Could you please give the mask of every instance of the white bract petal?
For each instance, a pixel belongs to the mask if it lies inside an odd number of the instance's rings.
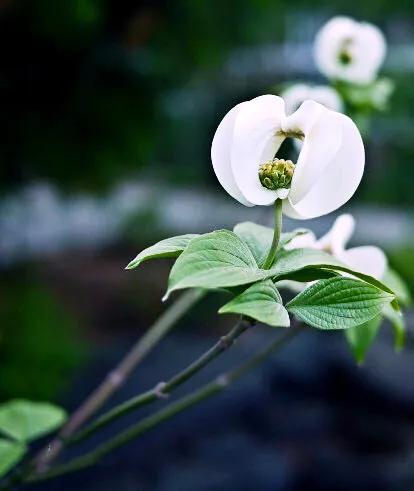
[[[258,172],[260,164],[273,159],[285,137],[277,134],[281,128],[282,120],[285,116],[283,98],[271,95],[265,95],[256,98],[241,107],[234,124],[233,141],[231,148],[231,167],[238,187],[247,200],[257,205],[268,205],[273,203],[276,199],[274,191],[264,188],[260,182]]]
[[[286,247],[286,249],[293,249],[307,247],[325,251],[331,254],[355,271],[370,275],[380,280],[385,273],[387,266],[387,259],[382,250],[374,246],[363,246],[347,249],[346,246],[354,231],[355,225],[355,221],[352,215],[348,214],[343,214],[337,218],[329,231],[317,241],[311,232],[301,236],[295,237]]]
[[[296,111],[305,100],[313,100],[331,110],[341,112],[343,111],[343,102],[341,97],[335,89],[329,86],[320,85],[318,86],[312,86],[304,84],[295,84],[284,91],[281,95],[284,100],[287,114],[289,115]]]
[[[350,199],[356,190],[362,178],[365,160],[363,143],[358,129],[351,119],[342,114],[331,111],[312,101],[305,101],[299,109],[286,120],[285,131],[294,130],[303,132],[305,136],[303,145],[299,155],[288,198],[284,203],[284,211],[289,217],[300,219],[311,219],[329,213],[340,207]]]
[[[372,276],[378,279],[382,279],[386,271],[387,265],[387,259],[383,251],[377,247],[373,246],[361,246],[359,247],[351,248],[343,252],[341,260],[351,268],[362,273]]]
[[[304,234],[298,235],[291,240],[285,247],[286,250],[292,250],[300,248],[316,248],[316,245],[317,241],[315,236],[313,232],[311,231],[308,232]]]
[[[211,149],[211,159],[215,173],[220,183],[227,192],[234,198],[246,206],[254,206],[248,202],[240,191],[233,176],[230,157],[231,149],[231,144],[229,144],[233,137],[234,123],[241,106],[248,103],[245,102],[238,105],[228,112],[219,125],[214,136]]]
[[[226,115],[218,127],[213,139],[211,153],[213,168],[220,183],[229,194],[243,204],[248,206],[257,205],[268,205],[274,202],[277,197],[274,192],[264,188],[259,181],[258,170],[260,165],[266,161],[273,158],[285,137],[276,135],[281,128],[281,121],[285,116],[283,99],[273,95],[265,95],[237,105]]]
[[[359,22],[347,17],[340,16],[332,19],[323,26],[316,36],[314,47],[314,55],[316,63],[320,71],[329,78],[342,80],[358,84],[367,84],[371,82],[377,77],[378,71],[384,60],[386,52],[386,41],[381,31],[374,25],[363,22]]]
[[[330,230],[323,236],[319,239],[315,245],[317,248],[328,251],[335,256],[341,255],[345,250],[346,245],[352,236],[355,228],[355,220],[351,214],[341,214],[334,222]]]
[[[283,99],[273,95],[265,95],[237,105],[224,117],[214,136],[211,152],[213,167],[219,181],[227,192],[238,201],[248,206],[257,205],[270,205],[278,198],[284,200],[284,212],[291,217],[302,219],[313,218],[330,212],[348,201],[358,186],[362,176],[364,165],[364,150],[359,131],[351,120],[344,115],[330,110],[314,101],[305,101],[296,112],[286,117]],[[304,142],[295,167],[292,162],[279,159],[275,164],[274,157],[285,137],[294,135],[303,138]],[[269,185],[269,177],[273,180]]]

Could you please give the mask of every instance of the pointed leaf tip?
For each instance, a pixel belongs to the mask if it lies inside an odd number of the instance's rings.
[[[187,234],[168,238],[162,240],[140,252],[125,268],[127,270],[134,269],[145,261],[153,259],[173,257],[178,257],[184,250],[192,239],[199,236],[198,234]]]

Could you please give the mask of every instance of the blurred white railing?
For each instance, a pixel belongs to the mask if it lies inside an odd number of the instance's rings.
[[[271,209],[264,207],[247,208],[226,197],[221,191],[213,192],[192,188],[173,189],[169,186],[151,182],[138,182],[119,185],[103,197],[81,194],[65,196],[50,184],[44,182],[32,184],[0,200],[0,266],[5,267],[14,263],[43,257],[60,251],[82,249],[97,250],[121,240],[126,231],[126,226],[129,222],[135,236],[139,237],[144,226],[143,242],[147,241],[152,229],[155,236],[161,229],[166,235],[194,232],[201,232],[224,227],[230,228],[239,221],[252,220],[265,224],[272,220]],[[357,220],[355,244],[378,244],[384,247],[393,247],[397,245],[414,244],[414,217],[412,213],[385,208],[371,207],[346,208],[353,212]],[[324,232],[332,222],[335,214],[312,221],[312,227],[317,234]],[[306,225],[310,222],[300,222],[286,219],[287,229]]]

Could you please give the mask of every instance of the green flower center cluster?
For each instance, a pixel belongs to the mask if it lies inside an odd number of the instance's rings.
[[[350,64],[352,61],[352,57],[349,51],[345,49],[339,53],[339,60],[341,64],[346,65]]]
[[[353,60],[352,53],[351,49],[352,41],[351,39],[346,39],[342,44],[341,49],[338,55],[339,62],[343,65],[345,66],[350,64]]]
[[[259,179],[263,187],[271,190],[275,190],[283,188],[290,188],[295,166],[291,160],[277,159],[277,158],[266,162],[259,167]]]

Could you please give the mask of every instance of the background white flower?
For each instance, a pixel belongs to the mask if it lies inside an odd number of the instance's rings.
[[[348,214],[343,214],[338,217],[329,231],[323,236],[318,241],[312,232],[297,237],[290,242],[286,247],[288,249],[294,249],[307,247],[314,248],[328,252],[352,269],[379,279],[383,278],[387,268],[387,259],[382,250],[374,246],[362,246],[346,249],[346,246],[354,231],[355,225],[355,221],[352,215]]]
[[[312,86],[305,84],[296,84],[291,86],[281,93],[281,96],[285,102],[286,113],[291,114],[296,111],[305,100],[313,100],[321,104],[327,108],[334,111],[341,112],[343,111],[343,102],[341,97],[335,89],[329,86],[325,85]]]
[[[332,19],[325,24],[318,33],[315,40],[314,49],[315,60],[319,70],[329,78],[336,79],[358,84],[368,84],[376,78],[378,71],[384,60],[386,52],[386,41],[381,31],[374,25],[364,22],[359,22],[347,17],[340,16]]]
[[[359,184],[363,174],[365,160],[363,143],[358,129],[351,119],[340,113],[332,111],[313,101],[306,101],[291,116],[286,116],[283,98],[272,95],[264,95],[239,104],[226,114],[218,127],[213,139],[211,153],[213,167],[219,181],[226,191],[237,200],[247,206],[260,205],[271,205],[278,196],[284,199],[283,206],[284,213],[292,218],[305,219],[317,217],[331,212],[340,207],[351,198]],[[295,168],[289,192],[282,195],[278,193],[287,189],[272,190],[264,188],[259,179],[258,171],[261,164],[273,159],[286,136],[293,134],[302,135],[303,143]]]

